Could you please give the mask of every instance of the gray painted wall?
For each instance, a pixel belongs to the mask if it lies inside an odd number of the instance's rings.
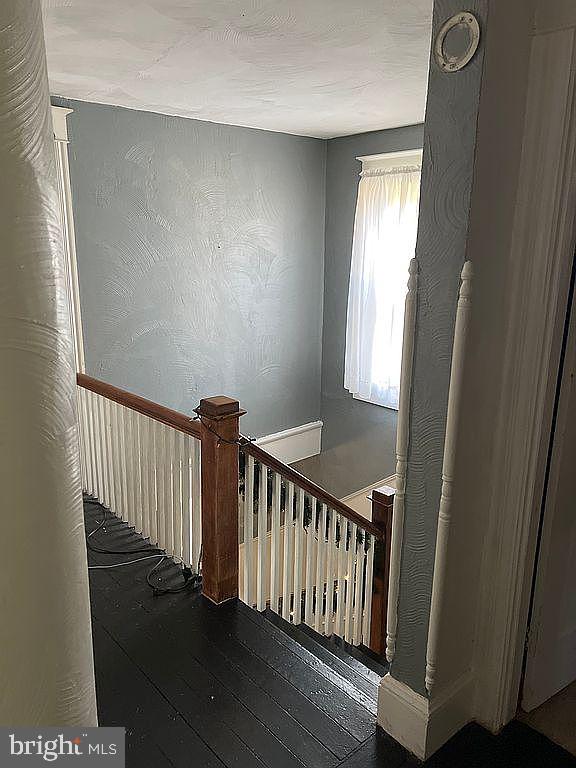
[[[416,254],[419,265],[418,299],[411,411],[410,440],[405,508],[405,522],[401,568],[397,654],[392,665],[391,674],[424,695],[425,661],[439,500],[453,334],[460,273],[466,255],[480,88],[482,78],[484,41],[482,39],[477,54],[464,69],[456,73],[444,73],[431,61],[426,115],[420,213]],[[462,9],[462,3],[456,0],[435,0],[432,40],[444,21]],[[476,13],[483,30],[487,15],[488,0],[470,0],[465,9]]]
[[[347,304],[355,208],[361,163],[355,159],[359,156],[423,147],[423,125],[401,128],[344,137],[328,140],[326,178],[326,221],[324,287],[324,309],[322,351],[322,403],[321,414],[324,424],[321,455],[298,463],[297,468],[340,498],[395,472],[395,445],[397,412],[357,400],[343,387]]]
[[[324,141],[61,99],[55,102],[75,109],[69,118],[71,178],[73,193],[87,373],[189,414],[202,396],[221,394],[237,397],[249,413],[242,419],[243,432],[260,436],[320,418],[320,401],[326,146]]]

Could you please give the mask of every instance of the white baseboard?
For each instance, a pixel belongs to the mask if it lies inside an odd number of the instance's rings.
[[[415,692],[405,684],[387,675],[382,679],[379,690],[378,713],[378,724],[390,735],[422,761],[428,758],[465,725],[473,719],[472,715],[474,702],[474,678],[470,672],[463,675],[431,699]]]
[[[321,449],[321,437],[323,421],[315,421],[256,439],[256,444],[264,448],[275,457],[288,464],[319,454]]]

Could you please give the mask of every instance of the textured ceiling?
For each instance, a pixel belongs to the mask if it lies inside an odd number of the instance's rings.
[[[44,16],[51,92],[56,95],[219,122],[321,137],[331,137],[422,122],[424,115],[432,0],[173,0],[44,0]]]

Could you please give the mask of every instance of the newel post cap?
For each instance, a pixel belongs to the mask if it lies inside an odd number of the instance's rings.
[[[242,410],[238,400],[221,395],[208,398],[201,399],[199,406],[194,412],[199,416],[217,420],[227,418],[241,416],[247,412]]]

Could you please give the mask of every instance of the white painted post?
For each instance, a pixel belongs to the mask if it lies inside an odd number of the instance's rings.
[[[301,624],[301,600],[304,535],[303,525],[304,515],[304,492],[301,488],[297,488],[297,493],[296,514],[294,536],[294,576],[293,611],[293,624]]]
[[[2,565],[9,578],[0,579],[0,603],[2,610],[0,668],[0,722],[5,725],[96,727],[97,723],[87,565],[84,535],[78,437],[74,356],[67,296],[40,0],[3,0],[0,7],[0,229],[2,236],[0,316],[0,478],[4,511],[2,535],[6,544]],[[39,573],[41,577],[41,596],[39,600]]]
[[[405,301],[399,404],[397,427],[396,456],[396,492],[394,498],[390,561],[389,588],[387,610],[386,658],[390,662],[394,659],[396,648],[398,598],[404,521],[404,508],[409,441],[409,427],[415,330],[417,303],[417,295],[418,265],[414,257],[409,264],[408,290]]]
[[[458,418],[459,414],[465,351],[470,315],[471,282],[473,274],[472,263],[468,261],[463,265],[456,317],[449,390],[442,474],[442,487],[438,518],[433,581],[426,659],[426,673],[425,680],[426,688],[430,694],[435,682],[438,637],[442,604],[444,594],[447,560],[448,537],[451,520],[451,504]]]
[[[287,486],[284,526],[284,550],[283,554],[284,558],[283,581],[283,599],[282,616],[286,621],[290,621],[292,587],[293,583],[294,565],[293,547],[294,533],[293,508],[294,500],[294,484],[288,481]]]

